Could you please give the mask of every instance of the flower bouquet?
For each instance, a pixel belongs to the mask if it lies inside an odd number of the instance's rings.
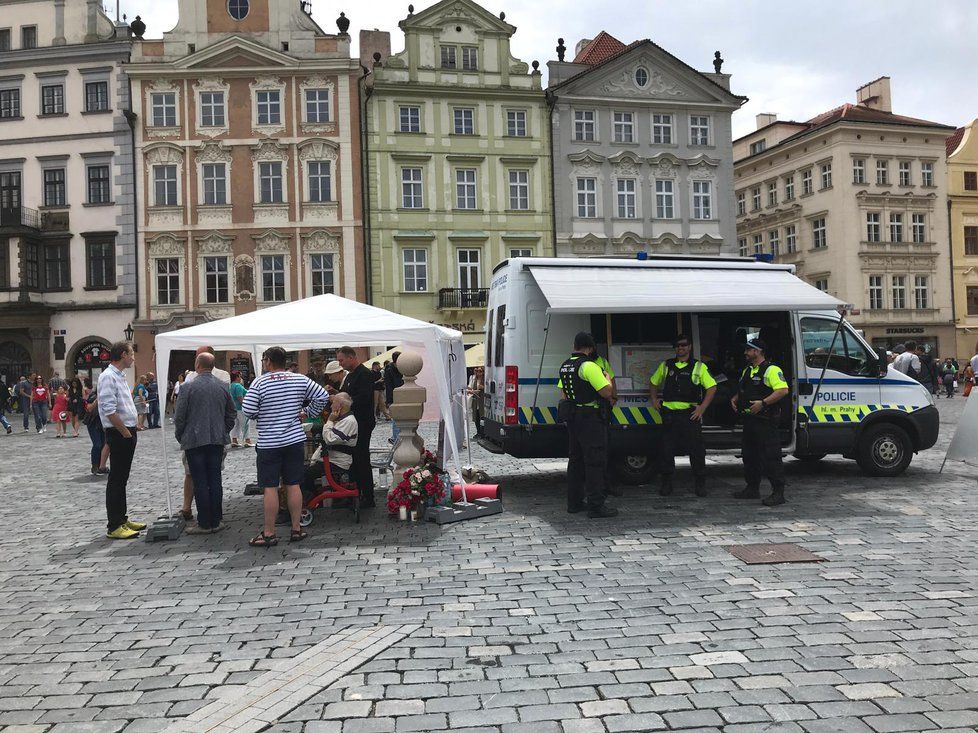
[[[414,516],[423,507],[438,505],[443,501],[446,495],[443,478],[444,471],[437,463],[433,454],[429,451],[425,451],[418,465],[408,469],[403,473],[402,478],[388,493],[387,505],[390,515],[399,514],[403,520],[409,515]]]

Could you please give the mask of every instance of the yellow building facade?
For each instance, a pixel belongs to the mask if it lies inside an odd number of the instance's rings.
[[[949,137],[947,148],[947,166],[950,236],[952,259],[953,294],[956,325],[956,355],[959,360],[967,360],[978,351],[978,119]]]

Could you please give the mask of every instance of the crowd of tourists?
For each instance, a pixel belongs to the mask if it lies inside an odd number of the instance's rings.
[[[895,369],[917,380],[935,397],[953,398],[959,389],[965,397],[969,396],[975,384],[976,372],[978,372],[978,354],[972,357],[962,369],[956,359],[952,357],[940,358],[933,354],[923,345],[911,340],[896,346],[888,355]]]

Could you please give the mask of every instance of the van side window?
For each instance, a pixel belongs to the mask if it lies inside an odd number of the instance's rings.
[[[485,337],[485,345],[484,362],[485,366],[489,367],[493,366],[493,343],[494,333],[493,329],[494,323],[494,311],[489,310],[487,318]]]
[[[875,372],[875,361],[872,356],[849,328],[844,325],[836,337],[837,321],[818,318],[803,318],[801,322],[802,338],[806,365],[820,370],[828,364],[828,369],[855,376],[873,376]],[[836,340],[833,346],[833,336]]]
[[[494,362],[494,366],[499,367],[504,366],[504,354],[503,341],[505,330],[506,304],[502,304],[496,309],[495,330],[495,340],[493,350]]]

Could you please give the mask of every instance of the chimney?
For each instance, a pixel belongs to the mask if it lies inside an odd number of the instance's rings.
[[[883,76],[876,80],[864,85],[857,90],[857,103],[868,108],[888,113],[892,113],[892,107],[890,85],[890,77]]]
[[[580,39],[576,45],[575,50],[575,58],[579,55],[584,48],[594,40],[592,39]]]
[[[380,64],[384,64],[391,54],[391,38],[390,33],[386,31],[361,29],[359,35],[360,63],[369,70],[373,69],[375,52],[380,54]]]
[[[777,121],[777,115],[773,113],[761,113],[756,115],[756,129],[759,130]]]

